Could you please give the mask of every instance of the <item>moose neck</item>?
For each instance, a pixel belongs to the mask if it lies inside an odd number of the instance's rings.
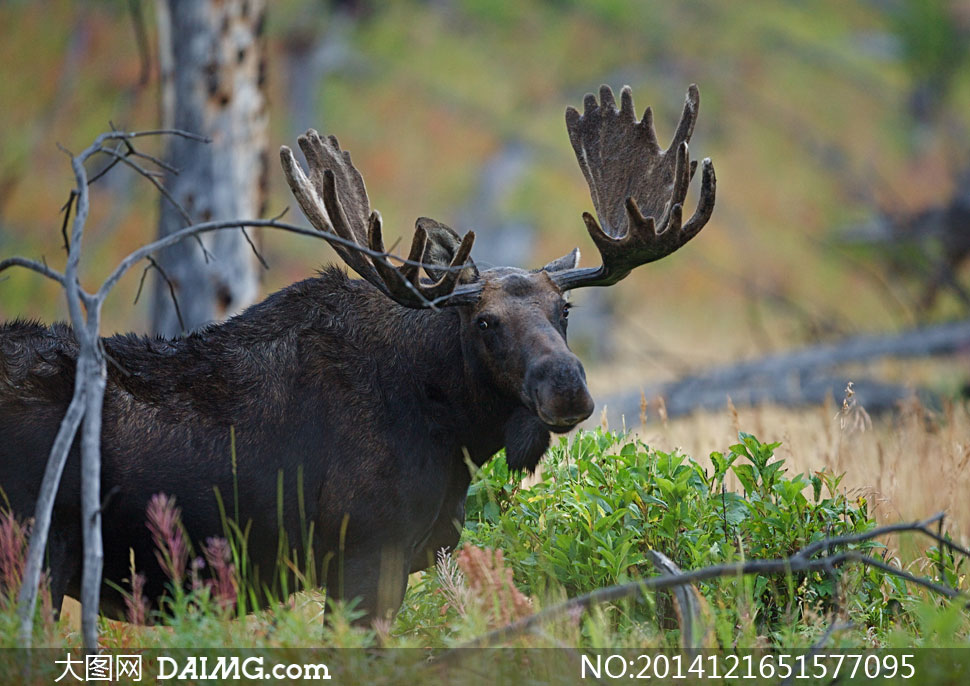
[[[480,465],[504,446],[506,425],[515,414],[519,404],[517,400],[501,394],[490,381],[485,370],[468,351],[463,340],[462,318],[457,308],[446,308],[436,311],[410,309],[391,303],[387,318],[382,325],[383,330],[398,329],[391,339],[401,363],[397,373],[410,377],[411,388],[421,399],[421,411],[454,445],[457,458],[464,460],[465,453],[476,465]]]
[[[345,384],[354,385],[360,402],[379,403],[387,412],[375,412],[374,416],[391,417],[409,430],[420,426],[423,434],[461,461],[466,453],[479,466],[506,443],[506,425],[519,406],[518,400],[501,394],[464,344],[462,318],[458,308],[451,307],[434,310],[410,309],[393,302],[369,284],[331,271],[305,283],[319,305],[303,327],[315,333],[309,349],[319,353],[304,361],[309,378],[318,377],[321,391],[332,386],[334,374],[340,374]],[[297,297],[302,287],[288,291]]]

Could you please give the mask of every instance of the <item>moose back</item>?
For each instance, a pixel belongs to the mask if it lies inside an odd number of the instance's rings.
[[[361,176],[335,138],[309,131],[298,140],[309,167],[306,173],[287,147],[280,149],[284,175],[307,218],[318,230],[338,235],[337,254],[362,279],[352,279],[336,266],[276,293],[228,321],[173,340],[127,335],[103,339],[110,362],[103,414],[102,467],[104,566],[102,612],[121,618],[131,563],[146,577],[146,595],[161,598],[169,580],[157,562],[145,509],[155,493],[174,495],[191,541],[223,535],[227,515],[246,533],[252,581],[265,601],[280,589],[280,551],[295,555],[297,566],[311,560],[331,596],[359,599],[368,619],[398,610],[410,572],[429,566],[438,550],[458,543],[470,477],[468,461],[480,466],[503,446],[512,469],[534,470],[554,434],[571,430],[594,411],[581,363],[566,345],[569,289],[613,285],[636,267],[669,255],[697,234],[712,214],[715,192],[714,166],[704,159],[699,205],[690,220],[682,221],[684,198],[696,167],[687,151],[700,100],[692,85],[670,147],[658,145],[649,107],[638,121],[629,88],[622,89],[620,107],[605,85],[599,97],[586,96],[583,113],[566,109],[567,131],[590,190],[599,221],[586,212],[583,219],[602,260],[599,267],[580,268],[578,250],[533,271],[504,267],[479,270],[470,257],[473,233],[460,237],[447,226],[427,218],[418,219],[408,259],[392,264],[384,249],[380,214],[372,211]],[[0,327],[0,485],[15,515],[32,517],[48,453],[72,394],[78,346],[70,327],[15,321]],[[78,598],[82,556],[79,455],[74,445],[55,502],[47,556],[55,608],[65,594]]]

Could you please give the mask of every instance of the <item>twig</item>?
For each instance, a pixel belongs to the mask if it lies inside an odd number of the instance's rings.
[[[171,174],[176,175],[180,173],[177,168],[163,160],[152,155],[138,150],[131,146],[130,142],[126,141],[126,143],[129,147],[129,154],[152,162]]]
[[[919,577],[896,567],[881,560],[870,556],[858,555],[855,561],[859,561],[866,565],[875,567],[890,574],[894,575],[951,599],[959,597],[961,592],[950,587],[935,583],[922,577]]]
[[[205,143],[210,143],[211,139],[202,135],[179,129],[172,128],[168,129],[162,129],[148,130],[133,132],[122,132],[121,138],[132,139],[142,137],[150,136],[173,135]]]
[[[943,547],[939,547],[938,569],[939,579],[945,582],[945,575],[944,552]],[[942,515],[937,522],[937,531],[938,541],[943,538],[943,519]]]
[[[269,265],[260,253],[248,234],[244,225],[240,227],[242,234],[252,250],[254,254],[264,269],[269,270]]]
[[[143,288],[147,274],[153,266],[149,263],[150,264],[146,265],[142,271],[135,297],[132,304],[135,305],[137,304],[140,298]]]
[[[68,200],[62,208],[61,208],[64,213],[64,217],[61,228],[61,232],[63,240],[63,246],[66,253],[70,253],[70,246],[67,232],[67,228],[69,223],[71,211],[77,193],[72,189],[69,196]]]
[[[102,338],[101,351],[102,355],[105,357],[106,361],[120,371],[124,376],[129,377],[131,376],[131,372],[124,367],[121,363],[108,353],[105,349]]]
[[[121,490],[120,486],[114,485],[104,497],[98,512],[102,513],[105,511],[112,500]]]
[[[119,159],[112,159],[112,160],[94,175],[87,180],[87,185],[91,185],[107,174],[112,169],[119,163]],[[119,149],[127,141],[118,144]]]
[[[126,148],[126,154],[142,158],[150,161],[165,170],[177,176],[179,172],[174,166],[163,160],[147,153],[144,153],[136,149],[129,139],[122,141]],[[113,123],[109,121],[112,130],[115,130]]]
[[[101,148],[99,151],[114,158],[118,161],[127,165],[139,174],[149,180],[156,188],[159,192],[173,207],[179,214],[183,220],[186,226],[191,226],[193,222],[191,217],[187,211],[156,178],[156,175],[130,159],[127,155],[123,155],[114,149],[108,148]]]
[[[180,329],[184,332],[186,328],[181,313],[176,295],[174,284],[163,269],[151,255],[145,257],[151,267],[153,267],[161,276],[166,283],[172,300],[174,309],[179,323]],[[140,282],[139,290],[142,288]],[[142,284],[144,280],[143,274]]]

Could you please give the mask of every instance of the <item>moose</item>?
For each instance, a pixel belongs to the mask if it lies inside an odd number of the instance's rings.
[[[145,510],[155,493],[174,495],[191,541],[223,535],[227,515],[245,532],[248,556],[264,605],[278,590],[278,559],[281,548],[313,563],[330,596],[359,600],[365,621],[397,612],[410,574],[432,564],[437,551],[454,547],[459,539],[472,464],[479,466],[504,447],[510,468],[533,472],[554,434],[568,432],[594,412],[582,364],[567,346],[568,290],[616,284],[637,267],[669,255],[697,235],[713,213],[716,182],[712,163],[705,158],[697,210],[683,222],[684,199],[697,167],[687,154],[699,107],[699,91],[692,85],[670,147],[659,146],[649,107],[637,121],[630,87],[622,89],[619,108],[609,86],[585,97],[583,113],[567,108],[566,127],[598,216],[582,215],[601,260],[600,267],[578,267],[578,249],[533,271],[503,266],[480,270],[470,257],[474,233],[459,237],[450,227],[426,217],[417,220],[408,258],[393,267],[385,252],[380,213],[372,211],[362,177],[336,139],[310,130],[298,139],[308,167],[306,172],[288,147],[281,147],[282,172],[307,219],[317,230],[341,237],[334,250],[361,280],[332,265],[315,277],[288,286],[227,321],[172,340],[127,334],[102,339],[110,361],[103,411],[102,466],[104,565],[101,612],[124,618],[124,586],[133,566],[146,576],[145,595],[162,598],[168,580],[156,559]],[[78,345],[70,326],[16,321],[0,326],[0,485],[12,511],[21,518],[32,517],[48,452],[72,394]],[[67,595],[79,597],[82,558],[79,448],[74,445],[56,498],[47,552],[54,607]]]

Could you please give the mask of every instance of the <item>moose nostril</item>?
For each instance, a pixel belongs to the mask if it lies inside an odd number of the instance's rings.
[[[578,359],[571,355],[549,357],[537,363],[530,371],[527,382],[530,396],[535,404],[535,409],[540,418],[550,426],[568,430],[589,417],[594,409],[594,404],[586,385],[584,369]]]
[[[588,392],[585,392],[580,400],[577,404],[577,414],[570,419],[576,423],[584,420],[591,416],[595,407],[593,399]]]

